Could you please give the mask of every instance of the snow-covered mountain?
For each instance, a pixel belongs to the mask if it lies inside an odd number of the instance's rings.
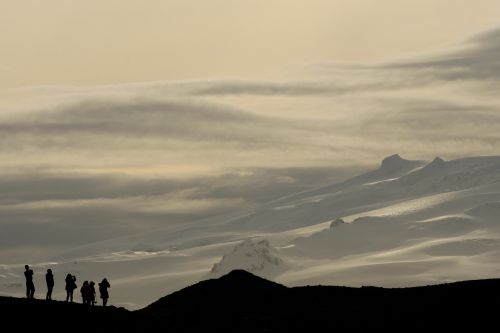
[[[340,183],[330,184],[277,198],[258,208],[250,208],[237,214],[223,215],[179,226],[162,228],[131,236],[111,239],[74,248],[58,257],[47,258],[46,262],[34,264],[37,292],[44,290],[43,273],[49,267],[56,273],[56,297],[62,297],[64,276],[68,271],[76,274],[79,281],[107,277],[112,283],[110,302],[136,309],[157,298],[158,294],[171,292],[208,276],[218,276],[237,268],[246,269],[288,285],[321,284],[406,286],[499,276],[500,270],[500,157],[473,157],[447,161],[437,158],[430,162],[405,160],[396,154],[383,159],[379,168]],[[0,265],[0,294],[23,295],[23,262],[16,265]]]
[[[284,260],[280,258],[278,251],[273,247],[271,245],[269,241],[265,239],[259,241],[255,241],[251,239],[248,239],[235,246],[231,253],[225,254],[219,262],[214,264],[210,272],[214,276],[222,276],[230,272],[235,269],[242,269],[257,275],[265,277],[272,277],[282,272],[286,269]]]

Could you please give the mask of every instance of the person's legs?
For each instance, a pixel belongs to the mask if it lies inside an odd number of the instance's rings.
[[[48,292],[47,290],[46,300],[51,300],[51,297],[53,286],[48,286]]]
[[[27,286],[27,298],[31,298],[30,299],[34,298],[34,296],[35,288],[33,283],[29,283]]]
[[[73,302],[73,290],[71,290],[70,293],[70,302]]]
[[[107,302],[107,298],[103,298],[103,306],[106,306]]]

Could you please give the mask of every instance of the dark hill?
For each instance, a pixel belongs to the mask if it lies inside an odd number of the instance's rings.
[[[4,297],[0,297],[0,315],[2,328],[6,327],[10,329],[5,332],[14,330],[25,331],[64,332],[83,331],[93,332],[91,331],[111,330],[111,332],[117,332],[121,330],[129,332],[141,332],[144,324],[145,323],[149,325],[147,320],[140,315],[122,308],[111,307],[90,307],[75,303],[68,303],[60,301],[30,300],[22,298]]]
[[[21,327],[44,325],[52,331],[110,329],[114,332],[148,331],[189,332],[215,331],[219,332],[314,332],[383,330],[387,331],[444,330],[472,329],[478,331],[496,328],[500,302],[500,279],[468,281],[448,284],[411,288],[390,289],[371,287],[354,288],[342,287],[312,286],[290,288],[262,279],[244,271],[234,271],[218,279],[206,280],[162,298],[143,309],[132,312],[116,308],[88,308],[83,305],[0,297],[0,311],[4,324],[14,323]]]

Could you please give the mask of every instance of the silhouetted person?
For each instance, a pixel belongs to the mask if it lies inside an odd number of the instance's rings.
[[[82,286],[80,290],[82,298],[83,304],[90,305],[90,297],[91,299],[90,292],[90,286],[88,281],[84,281]]]
[[[71,299],[72,302],[72,281],[73,283],[72,275],[68,273],[65,279],[65,289],[67,294],[66,298],[66,302]]]
[[[109,298],[108,288],[110,288],[110,285],[106,278],[105,278],[98,284],[99,286],[100,297],[102,298],[103,302],[103,306],[106,306],[108,298]]]
[[[77,288],[76,281],[76,277],[68,273],[65,279],[66,286],[65,287],[67,294],[66,301],[71,300],[69,301],[73,302],[73,293],[76,288]]]
[[[33,270],[30,269],[28,265],[25,265],[25,270],[24,274],[26,279],[26,295],[28,299],[33,299],[34,297],[35,287],[33,281],[33,277],[34,273]]]
[[[54,278],[51,269],[48,269],[46,274],[45,276],[47,287],[47,291],[46,300],[50,300],[53,298],[51,298],[54,285]]]
[[[90,291],[90,303],[93,307],[95,304],[95,297],[96,295],[95,284],[92,280],[89,285]]]

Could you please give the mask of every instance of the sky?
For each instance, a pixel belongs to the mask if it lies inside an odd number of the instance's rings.
[[[377,166],[384,157],[399,152],[404,158],[429,160],[438,155],[446,159],[480,155],[497,155],[500,141],[500,102],[497,96],[500,80],[500,3],[495,0],[206,0],[80,0],[0,1],[0,263],[50,255],[68,247],[137,232],[162,225],[173,225],[259,205],[270,199],[322,183],[340,180]]]

